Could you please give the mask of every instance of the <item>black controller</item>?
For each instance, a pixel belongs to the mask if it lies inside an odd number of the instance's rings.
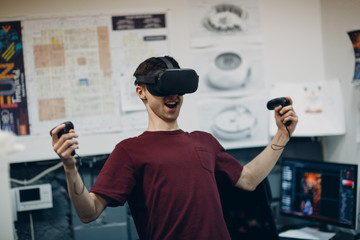
[[[280,98],[275,98],[269,101],[268,100],[267,107],[270,110],[274,110],[277,106],[281,105],[283,107],[291,104],[290,103],[285,97],[278,97]]]
[[[59,139],[63,134],[69,133],[68,132],[71,130],[69,129],[74,129],[74,126],[72,122],[71,121],[67,121],[62,124],[65,124],[65,128],[61,129],[58,133],[57,135]],[[54,128],[57,128],[55,127],[51,129],[50,132],[50,136],[52,136],[52,132]],[[73,156],[75,155],[75,151],[74,151],[70,154]]]
[[[274,110],[276,107],[281,105],[283,107],[291,104],[290,103],[285,97],[278,97],[280,98],[275,98],[269,101],[268,100],[267,107],[270,110]],[[284,125],[289,126],[291,123],[291,121],[289,121]]]

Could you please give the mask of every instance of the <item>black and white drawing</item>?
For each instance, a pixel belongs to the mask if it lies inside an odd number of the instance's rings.
[[[236,5],[224,3],[213,5],[204,17],[203,15],[202,23],[205,28],[211,31],[224,33],[235,32],[240,32],[245,30],[246,26],[246,21],[248,16],[248,12],[244,9]]]
[[[232,0],[224,2],[213,0],[198,0],[196,1],[192,1],[189,8],[192,25],[191,24],[192,47],[206,47],[216,45],[220,42],[238,42],[239,39],[246,42],[262,42],[260,22],[260,13],[258,5],[258,1],[250,0]]]
[[[203,94],[229,97],[253,94],[259,89],[263,88],[264,84],[263,76],[262,47],[257,45],[246,46],[248,47],[239,46],[210,48],[193,51],[194,67],[198,71],[200,83],[199,86],[199,92]]]
[[[212,133],[226,149],[238,148],[239,147],[262,146],[266,145],[268,141],[268,114],[266,108],[266,94],[258,94],[257,96],[229,99],[219,98],[209,99],[205,99],[198,102],[199,120],[199,125],[202,130]]]

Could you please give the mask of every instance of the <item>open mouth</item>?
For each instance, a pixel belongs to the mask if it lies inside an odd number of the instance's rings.
[[[175,109],[178,103],[176,102],[171,102],[169,103],[165,103],[165,105],[169,108],[173,109],[174,107]]]

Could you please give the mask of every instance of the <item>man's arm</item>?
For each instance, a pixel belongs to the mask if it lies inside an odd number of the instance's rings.
[[[291,98],[287,97],[291,104],[285,107],[279,106],[275,109],[275,117],[276,123],[278,127],[278,131],[268,146],[257,156],[254,159],[244,166],[243,170],[239,179],[236,184],[236,186],[243,189],[252,191],[256,188],[261,181],[269,174],[271,170],[274,166],[282,153],[285,146],[290,139],[290,136],[294,131],[298,121],[298,118],[292,106],[292,102]],[[286,128],[285,123],[289,122],[291,120],[291,124]]]
[[[67,134],[63,134],[60,138],[56,137],[58,132],[65,127],[65,123],[56,127],[52,132],[52,143],[54,151],[58,154],[60,158],[63,163],[64,170],[66,175],[67,185],[69,196],[79,217],[82,222],[87,223],[92,221],[98,218],[107,205],[107,201],[99,195],[93,193],[89,193],[84,184],[77,170],[76,166],[76,162],[75,158],[71,154],[71,152],[78,148],[78,143],[76,139],[78,137],[72,128]]]

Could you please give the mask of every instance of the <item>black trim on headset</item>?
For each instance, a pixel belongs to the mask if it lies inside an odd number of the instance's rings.
[[[138,75],[140,76],[136,76],[136,84],[142,83],[147,84],[156,84],[156,78],[158,77],[154,76],[150,75],[151,76]]]
[[[159,96],[163,96],[176,94],[183,95],[187,93],[192,93],[196,91],[198,87],[199,78],[195,70],[191,69],[174,68],[173,63],[165,57],[158,57],[158,59],[165,63],[167,68],[161,68],[153,72],[149,75],[136,75],[135,85],[141,83],[146,84],[148,90],[152,95]]]

